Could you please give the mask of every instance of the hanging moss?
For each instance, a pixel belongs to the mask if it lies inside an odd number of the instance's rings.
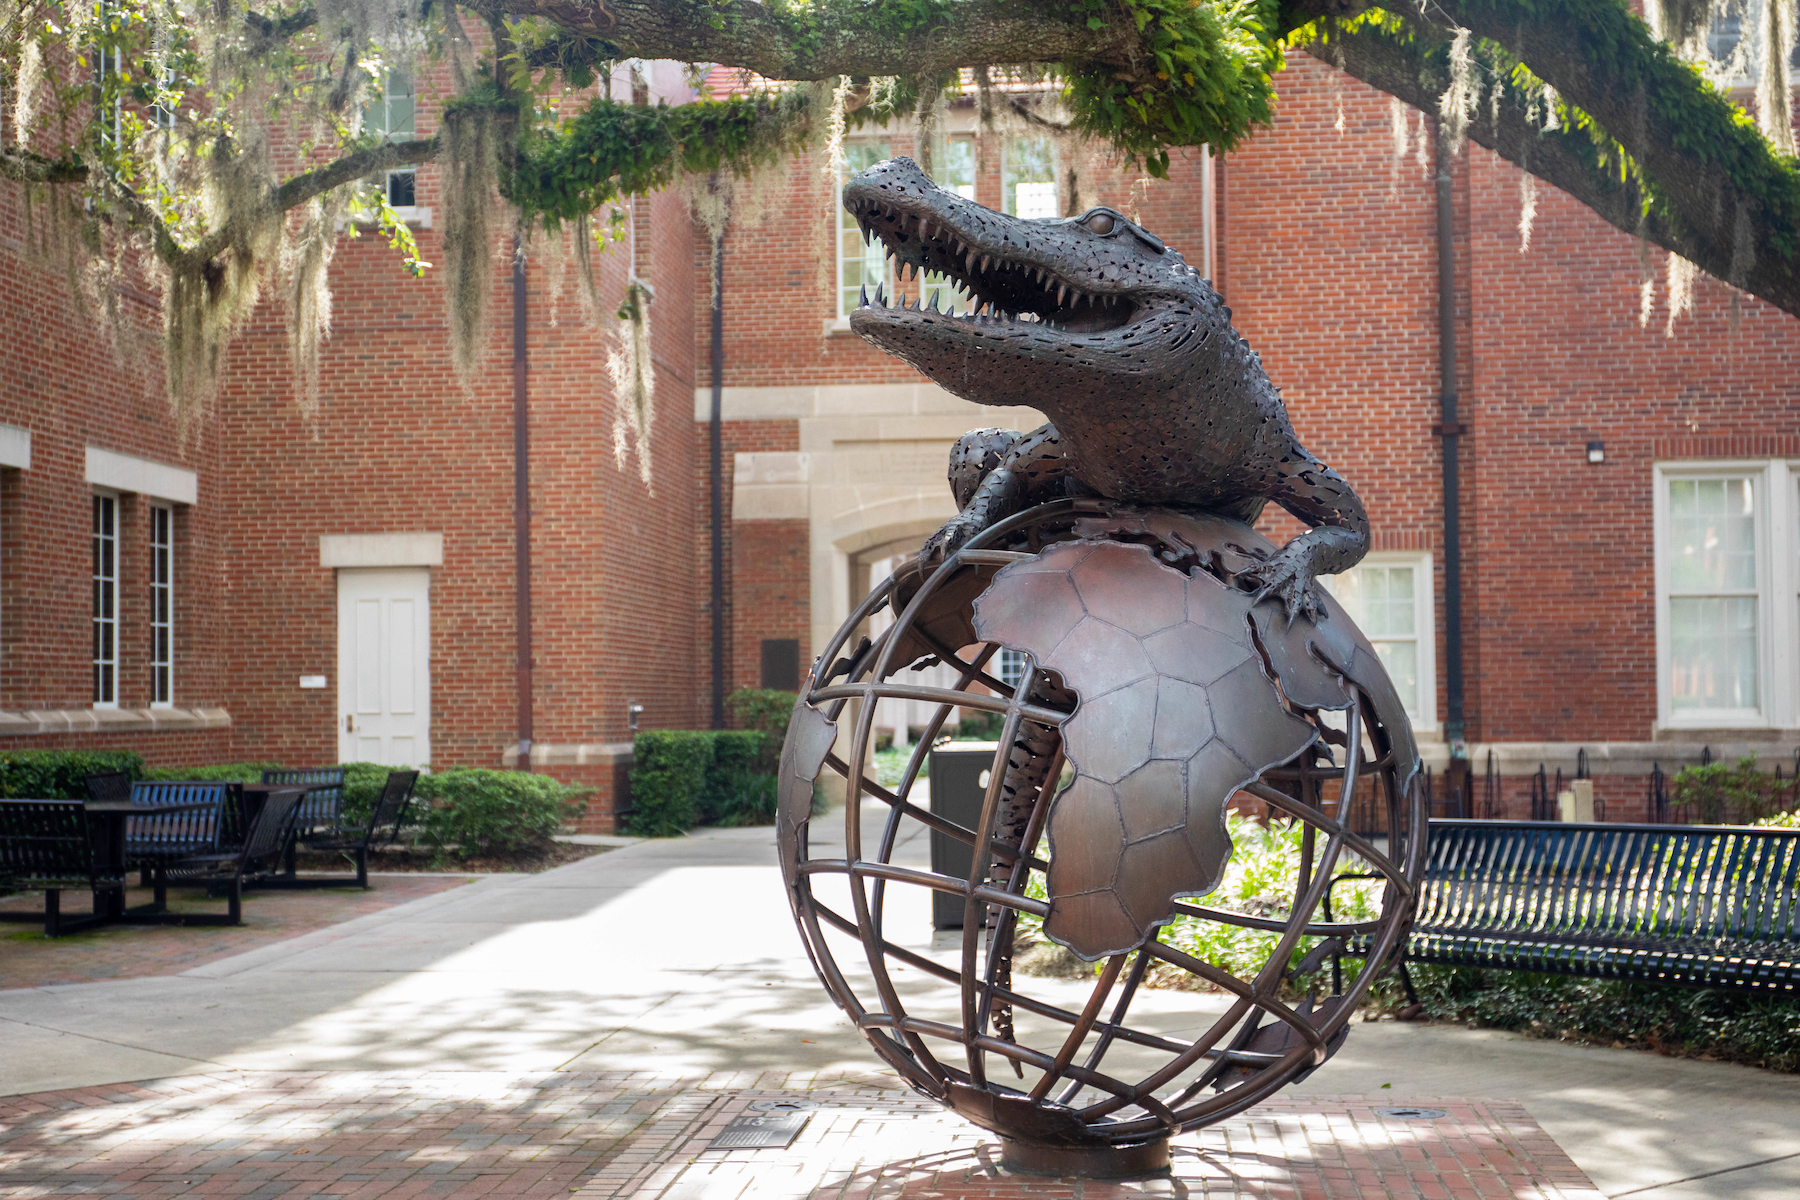
[[[440,136],[444,144],[440,160],[444,214],[442,239],[446,290],[453,365],[466,383],[474,375],[483,341],[487,293],[491,286],[493,248],[491,226],[497,178],[495,112],[491,107],[464,105],[445,109]]]

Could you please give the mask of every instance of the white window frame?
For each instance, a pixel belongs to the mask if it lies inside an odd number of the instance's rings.
[[[1015,168],[1013,164],[1014,147],[1022,142],[1028,141],[1044,143],[1050,155],[1050,185],[1052,189],[1052,217],[1061,216],[1063,171],[1056,143],[1047,136],[1023,134],[1007,138],[1002,147],[1001,164],[1002,211],[1017,216]]]
[[[856,217],[834,199],[832,223],[834,247],[834,273],[832,281],[835,325],[846,329],[849,316],[858,303],[858,297],[850,295],[843,281],[846,264],[845,242],[848,235],[862,236]],[[892,143],[889,139],[872,137],[846,140],[845,147],[885,146],[888,156],[892,155]],[[884,253],[880,281],[891,304],[896,294],[896,286]],[[840,171],[839,188],[832,193],[834,197],[841,197],[843,185],[853,172],[847,155]]]
[[[1653,497],[1657,726],[1666,730],[1793,728],[1800,705],[1796,676],[1800,671],[1800,614],[1795,603],[1777,603],[1777,597],[1795,597],[1800,587],[1800,568],[1794,551],[1800,538],[1797,486],[1800,464],[1772,459],[1718,459],[1657,462],[1653,464]],[[1670,480],[1749,477],[1756,492],[1757,639],[1758,705],[1755,709],[1674,709],[1670,691],[1671,645],[1668,487]]]
[[[120,494],[96,489],[90,493],[89,515],[91,568],[90,621],[93,708],[98,709],[117,709],[119,705],[119,570]],[[111,575],[103,574],[102,542],[109,543]],[[110,667],[110,689],[102,688],[102,668]],[[110,528],[102,528],[102,511],[110,513]],[[101,615],[109,607],[110,618]],[[103,604],[103,599],[110,599],[110,605]]]
[[[171,505],[153,503],[149,507],[151,674],[151,708],[173,708],[175,511]]]
[[[384,72],[379,83],[379,95],[368,103],[365,109],[365,124],[377,109],[380,114],[379,136],[391,143],[403,138],[410,140],[417,138],[418,94],[418,79],[411,71],[390,69]],[[417,164],[388,169],[382,176],[381,187],[390,204],[403,219],[414,220],[421,216],[417,200]],[[407,127],[398,138],[393,130],[393,106],[396,93],[391,89],[395,73],[403,74],[409,81],[410,92],[402,94],[410,97],[412,110]],[[392,203],[394,178],[403,175],[413,176],[414,201],[410,204],[400,205]]]
[[[917,285],[920,300],[930,303],[934,300],[941,311],[960,315],[968,311],[971,297],[965,289],[952,283],[948,277],[934,272],[929,272],[918,276]],[[968,134],[951,134],[943,137],[939,146],[934,147],[934,172],[938,162],[948,162],[950,147],[967,148],[970,159],[969,182],[962,184],[950,184],[938,179],[933,179],[940,185],[971,201],[975,199],[980,163],[974,137]]]
[[[1419,683],[1418,712],[1409,711],[1409,718],[1416,733],[1434,733],[1440,731],[1436,654],[1438,630],[1436,626],[1434,556],[1427,551],[1373,551],[1366,554],[1347,574],[1365,567],[1411,567],[1413,571],[1414,638],[1417,648],[1417,668]],[[1320,581],[1335,595],[1335,576],[1321,576]],[[1392,638],[1376,639],[1365,631],[1364,635],[1370,642],[1404,640]]]

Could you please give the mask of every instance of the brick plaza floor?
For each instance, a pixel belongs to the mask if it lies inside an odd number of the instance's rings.
[[[468,883],[472,874],[371,874],[369,890],[355,887],[304,889],[253,888],[245,893],[242,926],[101,925],[52,939],[44,937],[41,923],[0,923],[0,987],[16,988],[173,974]],[[208,898],[199,888],[172,888],[168,894],[170,912],[225,913],[226,900]],[[44,901],[42,891],[0,896],[0,911],[42,914]],[[88,894],[65,891],[62,900],[64,914],[78,915],[92,911]],[[137,887],[135,874],[127,893],[127,906],[147,904],[154,898],[150,888]]]
[[[220,1073],[0,1099],[0,1197],[138,1196],[310,1197],[567,1197],[594,1200],[735,1200],[740,1197],[981,1200],[1032,1197],[1247,1197],[1316,1200],[1414,1197],[1420,1200],[1601,1200],[1586,1178],[1517,1104],[1447,1100],[1292,1097],[1176,1140],[1170,1177],[1122,1184],[1048,1180],[1002,1172],[996,1139],[885,1081],[721,1073],[701,1079],[594,1073],[519,1077],[448,1071]],[[705,1144],[731,1117],[757,1100],[807,1100],[818,1107],[788,1150],[708,1151]],[[1448,1117],[1430,1122],[1377,1117],[1373,1108],[1417,1103],[1447,1109]]]

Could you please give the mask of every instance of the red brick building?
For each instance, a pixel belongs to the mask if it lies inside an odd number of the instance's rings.
[[[301,411],[281,304],[266,301],[230,348],[211,413],[184,437],[162,401],[154,295],[125,290],[140,336],[119,348],[64,300],[64,276],[31,246],[19,195],[0,193],[0,659],[0,746],[126,746],[163,765],[255,758],[304,765],[350,759],[536,768],[597,787],[588,827],[607,829],[633,716],[646,727],[706,725],[711,710],[710,247],[675,193],[634,200],[624,242],[595,260],[608,306],[635,276],[651,286],[652,482],[614,455],[613,323],[591,324],[540,238],[515,274],[510,228],[495,228],[482,366],[466,384],[450,366],[441,271],[412,282],[375,239],[339,239],[316,414]],[[1800,322],[1703,277],[1671,325],[1667,255],[1642,248],[1569,199],[1474,146],[1453,163],[1454,361],[1459,431],[1463,742],[1478,775],[1493,751],[1504,810],[1519,816],[1530,772],[1591,762],[1610,816],[1641,820],[1647,770],[1748,748],[1790,762],[1800,723]],[[1440,771],[1452,749],[1435,192],[1429,120],[1299,55],[1282,77],[1276,125],[1217,163],[1189,153],[1154,183],[1018,131],[976,130],[970,110],[952,107],[931,156],[939,181],[1028,216],[1104,201],[1132,214],[1211,273],[1286,399],[1301,440],[1354,483],[1376,527],[1373,553],[1338,589],[1382,647]],[[952,514],[944,458],[956,435],[983,424],[1030,428],[1038,415],[959,401],[848,333],[844,304],[870,265],[843,232],[818,162],[799,161],[774,199],[736,217],[724,241],[722,426],[727,688],[783,683],[815,653],[877,573]],[[411,213],[425,260],[440,259],[436,174],[417,171]],[[919,151],[911,126],[849,139],[850,164]],[[651,91],[680,101],[680,71],[656,66]],[[1639,288],[1647,262],[1656,284],[1647,322]],[[526,465],[528,522],[518,522],[519,464]],[[428,135],[437,117],[427,97],[413,120]]]

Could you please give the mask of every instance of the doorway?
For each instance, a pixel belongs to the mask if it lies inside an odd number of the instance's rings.
[[[429,568],[338,571],[339,760],[370,762],[393,767],[426,767],[430,763]]]

